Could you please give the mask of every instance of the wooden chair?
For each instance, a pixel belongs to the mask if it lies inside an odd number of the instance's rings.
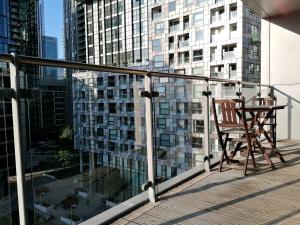
[[[222,171],[223,161],[225,160],[228,166],[230,162],[237,162],[233,158],[238,150],[242,149],[242,145],[245,144],[246,154],[246,158],[244,166],[244,175],[246,175],[248,164],[249,155],[251,155],[253,167],[256,167],[253,151],[253,144],[257,142],[255,130],[249,128],[246,117],[245,107],[245,103],[244,98],[240,99],[227,99],[217,100],[213,98],[212,101],[212,109],[217,131],[218,139],[222,149],[222,153],[220,161],[220,165],[219,170]],[[233,153],[231,158],[229,158],[226,148],[229,141],[237,142],[236,148]],[[221,119],[218,118],[217,107],[219,106],[221,109]],[[232,134],[238,134],[240,138],[233,138],[229,136]],[[241,107],[239,111],[236,110],[237,107]]]
[[[254,105],[258,105],[271,106],[276,105],[277,101],[276,97],[261,98],[257,98],[255,95],[252,99],[252,104]],[[269,133],[271,134],[274,144],[276,145],[276,129],[277,123],[276,118],[277,118],[276,114],[276,110],[271,116],[269,121],[267,121],[266,125],[269,125],[270,127]],[[264,118],[265,115],[263,114],[262,113],[261,118]]]

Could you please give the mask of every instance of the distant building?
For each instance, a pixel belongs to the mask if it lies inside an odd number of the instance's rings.
[[[52,59],[57,60],[58,58],[58,41],[56,37],[44,36],[42,38],[42,57],[48,59]],[[54,67],[43,67],[42,72],[42,78],[45,79],[57,80],[58,78],[58,69]]]

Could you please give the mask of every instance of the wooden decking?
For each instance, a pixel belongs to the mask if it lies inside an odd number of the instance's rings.
[[[244,177],[242,171],[234,170],[228,170],[221,173],[215,170],[209,174],[205,174],[195,178],[184,184],[161,196],[157,203],[149,203],[120,219],[114,223],[115,225],[128,224],[132,225],[141,224],[158,224],[162,225],[177,224],[189,224],[193,225],[200,224],[206,225],[215,224],[229,225],[234,224],[244,225],[251,224],[262,224],[266,225],[281,224],[300,224],[300,142],[284,142],[277,144],[287,161],[283,166],[276,157],[272,159],[278,169],[272,171],[262,159],[257,162],[259,167],[257,171],[250,171],[248,176]]]

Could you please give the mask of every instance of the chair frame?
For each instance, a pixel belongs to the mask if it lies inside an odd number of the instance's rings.
[[[226,148],[228,141],[233,141],[233,139],[229,137],[230,131],[232,129],[239,129],[245,132],[242,132],[243,138],[247,138],[244,141],[247,145],[246,152],[246,161],[244,165],[244,175],[246,175],[247,171],[249,156],[251,155],[252,160],[254,169],[256,167],[253,150],[254,142],[258,142],[257,141],[256,137],[251,136],[249,132],[245,109],[245,101],[243,97],[240,99],[218,99],[212,98],[212,109],[217,131],[218,139],[222,149],[222,153],[220,161],[219,171],[222,172],[223,160],[227,161],[226,162],[228,166],[230,162],[240,162],[232,159],[238,150],[240,150],[243,142],[243,139],[239,139],[231,159],[228,156]],[[217,112],[216,105],[220,105],[222,113],[222,123],[219,123]],[[239,105],[241,110],[237,113],[236,106]],[[221,130],[222,127],[225,130]],[[223,138],[225,134],[225,139]]]

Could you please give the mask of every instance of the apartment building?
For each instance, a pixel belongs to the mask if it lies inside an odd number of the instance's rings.
[[[73,34],[66,38],[68,60],[93,63],[101,65],[115,65],[191,75],[196,75],[237,80],[260,81],[260,44],[259,40],[260,20],[246,8],[240,0],[185,0],[165,1],[161,0],[149,1],[70,1],[65,1],[65,5],[72,6],[66,8],[66,22],[72,29],[66,31]],[[130,171],[137,176],[130,176],[132,194],[139,192],[141,185],[146,179],[140,171],[146,171],[146,156],[145,119],[143,111],[144,103],[139,94],[143,87],[143,78],[124,74],[85,72],[73,73],[73,121],[75,136],[75,148],[81,152],[81,164],[89,164],[91,173],[95,167],[104,165],[114,167],[124,171]],[[154,123],[157,176],[170,178],[194,166],[203,164],[204,157],[203,146],[203,132],[204,128],[202,98],[203,85],[201,82],[167,78],[155,78],[153,81],[155,90],[159,92],[159,97],[154,99]],[[84,162],[84,154],[89,156],[88,162]],[[215,89],[223,89],[220,84]]]

